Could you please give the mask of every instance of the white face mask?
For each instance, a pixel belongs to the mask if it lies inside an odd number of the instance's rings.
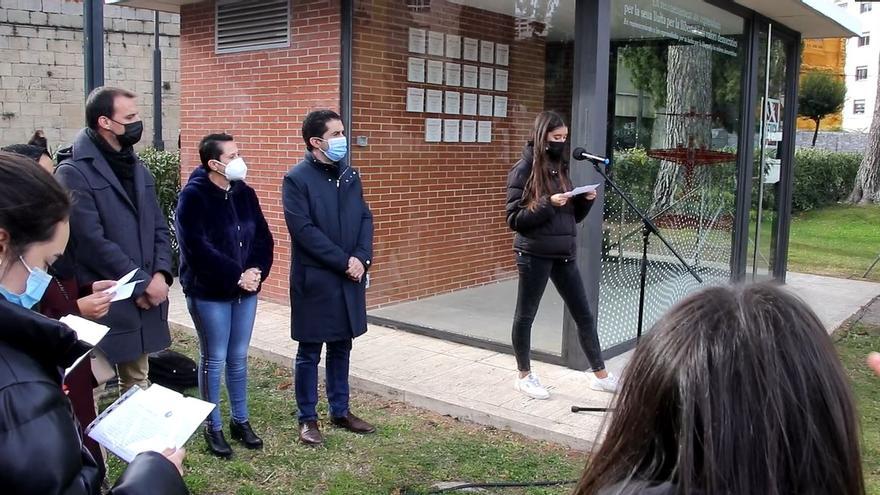
[[[240,157],[231,160],[228,164],[225,164],[224,172],[220,173],[230,181],[244,181],[247,174],[247,166],[244,160]]]

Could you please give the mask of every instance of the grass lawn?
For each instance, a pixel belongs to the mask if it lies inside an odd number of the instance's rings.
[[[199,430],[188,443],[185,480],[193,494],[334,494],[340,495],[428,493],[433,483],[445,481],[488,482],[503,481],[569,480],[578,478],[585,462],[585,455],[553,444],[533,441],[516,434],[462,422],[430,412],[362,393],[352,393],[352,410],[378,426],[377,435],[360,436],[322,424],[327,446],[320,448],[306,447],[298,443],[290,369],[257,359],[250,359],[250,401],[251,423],[266,444],[263,451],[249,451],[229,439],[228,410],[225,394],[223,400],[224,430],[235,451],[233,459],[226,461],[210,455]],[[527,494],[570,494],[572,484],[565,487],[499,490],[492,493]],[[197,354],[197,341],[189,335],[176,333],[174,348],[194,358]],[[123,464],[112,455],[110,480],[115,480]],[[319,413],[324,420],[327,416],[326,401],[322,401]],[[186,392],[197,397],[197,389]]]
[[[788,267],[790,271],[828,275],[849,278],[860,278],[880,252],[880,206],[860,206],[838,205],[797,214],[793,218],[791,229]],[[880,264],[870,274],[867,280],[880,281]]]
[[[840,333],[837,343],[837,349],[852,381],[860,416],[862,432],[862,442],[863,470],[866,483],[866,490],[869,495],[880,495],[880,377],[876,376],[864,363],[868,352],[880,350],[880,326],[871,326],[856,324],[847,331]]]

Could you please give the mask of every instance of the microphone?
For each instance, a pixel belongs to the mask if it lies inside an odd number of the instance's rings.
[[[580,147],[574,149],[572,153],[572,157],[576,160],[587,160],[591,161],[595,163],[601,163],[607,166],[610,164],[610,159],[588,153],[584,148]]]

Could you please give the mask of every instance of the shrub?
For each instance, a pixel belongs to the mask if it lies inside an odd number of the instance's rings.
[[[168,222],[173,258],[173,269],[176,275],[179,259],[179,249],[174,228],[174,215],[180,191],[180,152],[168,152],[149,147],[138,153],[140,157],[154,176],[157,196],[158,196],[159,204]]]
[[[846,198],[852,188],[862,156],[857,153],[835,152],[816,149],[798,149],[795,155],[793,201],[792,211],[803,211],[813,209],[838,202]]]

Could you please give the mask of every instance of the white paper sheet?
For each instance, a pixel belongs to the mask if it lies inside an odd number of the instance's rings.
[[[460,121],[457,119],[444,119],[444,133],[443,142],[459,142],[459,129]]]
[[[87,343],[94,347],[106,336],[110,328],[74,315],[68,315],[59,319],[60,322],[65,324],[75,331],[78,339]],[[66,369],[64,374],[67,375],[83,361],[90,353],[90,351],[78,357],[71,366]]]
[[[485,90],[494,90],[494,70],[489,67],[480,67],[480,89]]]
[[[106,294],[113,294],[114,296],[110,302],[114,302],[127,299],[133,294],[134,289],[137,284],[143,282],[142,280],[135,281],[131,281],[139,269],[134,269],[115,282],[113,286],[103,291]]]
[[[562,194],[566,197],[570,198],[578,195],[587,193],[596,190],[600,184],[596,183],[597,184],[591,184],[578,187],[574,189]]]
[[[181,448],[216,405],[183,395],[153,383],[147,390],[142,390],[134,386],[87,427],[87,435],[127,462],[131,462],[137,454],[147,451],[161,451],[167,448]]]
[[[430,84],[442,85],[444,78],[444,64],[442,61],[430,60],[427,63],[427,77],[426,81]]]
[[[474,120],[461,120],[461,142],[466,143],[472,143],[476,142],[476,136],[477,122]]]
[[[508,91],[508,71],[503,69],[495,69],[495,85],[494,90],[504,92]]]
[[[442,138],[442,119],[436,118],[430,118],[425,120],[425,142],[441,142]]]
[[[461,95],[459,92],[451,91],[445,91],[445,114],[456,115],[460,114],[461,99]]]
[[[457,35],[447,34],[446,37],[446,58],[461,59],[461,36]]]
[[[507,118],[507,104],[508,100],[507,97],[499,96],[494,96],[494,117]]]
[[[425,112],[430,113],[443,113],[443,91],[437,90],[426,90],[426,105]]]
[[[424,108],[425,90],[421,88],[415,88],[411,87],[407,89],[407,112],[423,112]]]
[[[434,31],[428,31],[428,54],[432,56],[437,56],[441,57],[444,56],[445,46],[445,37],[443,33]]]
[[[476,116],[478,113],[478,95],[473,93],[464,93],[462,96],[462,114],[467,115]]]
[[[494,113],[493,101],[493,97],[490,95],[479,95],[479,115],[481,116],[492,117]]]
[[[421,83],[425,82],[425,59],[420,58],[408,57],[408,76],[407,80],[410,82],[417,82]]]
[[[463,59],[470,61],[475,61],[475,62],[479,60],[479,43],[477,39],[469,38],[465,37],[463,41]]]
[[[492,121],[480,121],[478,124],[478,142],[483,143],[492,143]]]
[[[463,77],[462,86],[469,88],[478,88],[478,67],[470,65],[463,65]]]
[[[495,64],[503,66],[508,66],[509,62],[509,45],[500,43],[495,45]]]
[[[424,54],[426,50],[425,51],[426,41],[426,31],[423,29],[409,28],[409,52],[415,53]]]
[[[457,87],[461,85],[461,64],[446,62],[445,65],[446,81],[446,85],[451,86]]]
[[[494,64],[494,43],[492,42],[484,40],[480,42],[480,62],[483,63]]]

